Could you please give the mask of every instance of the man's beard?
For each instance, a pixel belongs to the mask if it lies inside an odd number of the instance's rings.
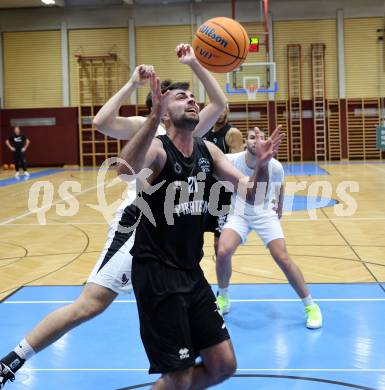
[[[250,147],[246,145],[247,150],[251,155],[255,156],[256,154],[255,149],[252,147]]]
[[[185,114],[184,112],[181,116],[177,117],[171,114],[170,117],[172,121],[172,122],[176,128],[185,129],[189,129],[194,130],[196,126],[199,122],[199,116],[197,116],[191,117]]]

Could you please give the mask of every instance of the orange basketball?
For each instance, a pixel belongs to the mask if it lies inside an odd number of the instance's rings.
[[[12,162],[9,166],[10,169],[15,169],[15,166]]]
[[[249,48],[249,38],[247,33],[243,27],[236,21],[232,19],[224,17],[217,17],[209,20],[202,24],[196,32],[192,42],[196,57],[205,68],[213,72],[220,73],[227,73],[237,68],[243,63],[247,56]]]
[[[4,170],[8,170],[9,168],[8,164],[3,164],[3,168]]]

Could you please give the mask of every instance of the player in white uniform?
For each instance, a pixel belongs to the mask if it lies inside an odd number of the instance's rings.
[[[135,232],[128,229],[121,231],[117,229],[119,224],[125,227],[135,224],[135,214],[132,203],[136,195],[136,190],[128,192],[127,197],[119,207],[115,217],[109,229],[106,244],[80,296],[72,303],[56,310],[44,318],[10,353],[0,360],[0,390],[8,380],[14,381],[14,374],[24,363],[28,359],[57,340],[73,328],[103,312],[113,301],[118,294],[125,294],[132,291],[131,280],[131,256],[129,252],[134,241]],[[112,97],[105,104],[94,118],[94,125],[100,132],[117,139],[130,140],[143,124],[146,118],[138,116],[124,117],[119,117],[119,109],[136,88],[145,84],[154,72],[153,66],[148,65],[140,65],[134,71],[129,81]],[[176,53],[181,63],[189,66],[203,84],[211,102],[199,113],[200,121],[193,133],[197,136],[203,136],[214,124],[227,105],[226,97],[217,82],[208,71],[199,64],[190,45],[181,44],[176,47]],[[158,129],[158,134],[164,134],[165,130],[161,125]],[[151,103],[151,98],[146,100]]]
[[[255,231],[269,250],[272,256],[285,275],[291,285],[304,303],[307,317],[306,326],[311,329],[320,328],[322,324],[322,315],[318,305],[314,303],[301,271],[288,254],[285,243],[284,236],[279,219],[282,215],[284,192],[284,171],[282,165],[275,159],[271,159],[268,168],[268,177],[259,179],[268,184],[262,190],[254,205],[247,204],[233,193],[231,208],[228,218],[220,237],[219,241],[216,267],[219,291],[217,301],[222,313],[227,314],[230,309],[230,302],[228,294],[228,288],[232,272],[231,265],[231,258],[238,246],[246,241],[247,236],[251,231]],[[225,155],[237,169],[247,176],[252,172],[256,163],[255,146],[256,133],[254,129],[248,131],[246,142],[246,151],[234,154]]]

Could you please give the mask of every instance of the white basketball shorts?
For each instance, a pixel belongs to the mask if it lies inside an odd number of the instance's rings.
[[[132,290],[131,277],[132,255],[129,253],[133,246],[135,238],[135,231],[129,227],[134,225],[136,221],[135,206],[130,205],[124,209],[119,218],[115,218],[111,224],[108,233],[107,240],[99,258],[92,271],[86,283],[95,283],[111,290],[118,294],[129,294]]]
[[[281,238],[285,238],[278,217],[275,213],[267,213],[260,215],[245,215],[229,214],[224,229],[231,229],[238,233],[243,244],[246,240],[248,235],[251,231],[255,231],[261,239],[266,247],[270,241]]]

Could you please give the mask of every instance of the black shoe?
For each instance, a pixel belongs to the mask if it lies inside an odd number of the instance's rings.
[[[3,389],[6,382],[9,381],[13,382],[15,380],[15,376],[12,370],[5,364],[1,362],[0,363],[0,389]]]

